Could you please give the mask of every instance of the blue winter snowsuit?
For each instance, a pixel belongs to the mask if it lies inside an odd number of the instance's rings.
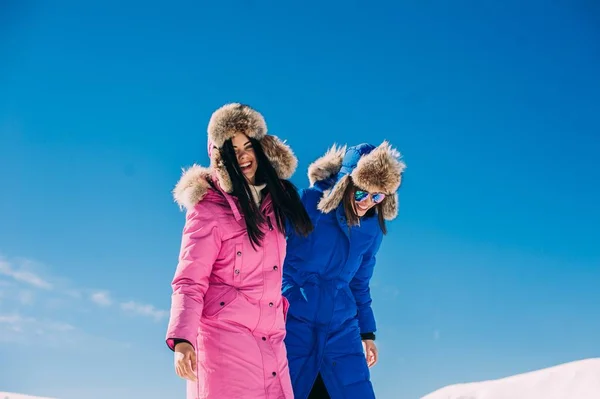
[[[319,200],[339,179],[353,170],[361,156],[375,148],[367,144],[350,148],[343,160],[340,172],[332,177],[316,183],[311,187],[301,191],[301,198],[316,229],[306,238],[289,231],[286,254],[283,271],[283,293],[290,303],[286,326],[287,331],[286,344],[295,399],[306,399],[319,372],[331,398],[336,399],[370,399],[375,398],[361,340],[361,334],[376,332],[376,324],[372,309],[369,284],[375,265],[375,257],[382,240],[382,233],[376,215],[362,218],[360,226],[348,227],[342,203],[331,213],[322,213],[317,207]]]

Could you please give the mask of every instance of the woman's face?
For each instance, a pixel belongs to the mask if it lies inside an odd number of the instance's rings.
[[[385,197],[385,193],[381,192],[370,193],[364,190],[356,189],[354,196],[354,208],[356,213],[358,217],[364,216],[370,209],[383,201]]]
[[[236,155],[237,161],[245,177],[250,184],[254,184],[257,167],[256,157],[251,143],[246,135],[242,133],[238,133],[232,138],[232,142]]]

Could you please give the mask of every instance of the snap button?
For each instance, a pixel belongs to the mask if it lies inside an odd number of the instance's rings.
[[[225,302],[220,302],[220,306],[224,306],[225,304]]]
[[[275,376],[278,374],[276,372],[272,372],[272,375]]]
[[[241,251],[237,251],[237,256],[241,256],[242,252],[241,254]]]
[[[273,266],[273,270],[277,271],[278,270],[278,266],[274,265],[276,266]]]
[[[266,337],[262,337],[262,340],[265,341],[266,341]]]
[[[234,272],[236,275],[240,273],[241,272],[237,269],[235,269]]]
[[[273,302],[270,302],[269,305],[271,307],[274,305]]]

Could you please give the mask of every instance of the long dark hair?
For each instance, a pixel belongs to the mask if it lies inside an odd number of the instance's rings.
[[[298,234],[306,236],[314,229],[309,216],[298,194],[297,188],[290,181],[279,178],[274,168],[266,156],[259,142],[253,138],[249,138],[254,151],[257,167],[255,178],[255,184],[266,184],[266,189],[271,195],[276,220],[276,224],[280,231],[285,232],[286,221],[290,223]],[[266,220],[253,199],[251,189],[239,166],[234,148],[231,139],[225,141],[221,151],[222,159],[231,180],[233,189],[232,194],[238,199],[242,213],[244,217],[251,244],[260,246],[265,234],[261,228],[265,223],[270,224],[271,220]]]
[[[349,182],[344,193],[343,200],[343,206],[348,224],[349,227],[359,224],[359,218],[354,207],[354,194],[358,189],[350,176],[348,176]],[[371,217],[377,214],[379,225],[384,235],[387,233],[387,229],[383,213],[383,202],[380,202],[366,212],[364,217]]]

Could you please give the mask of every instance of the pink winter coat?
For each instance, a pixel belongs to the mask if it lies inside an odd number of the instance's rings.
[[[287,301],[281,294],[282,266],[286,252],[285,236],[277,229],[271,199],[267,194],[259,208],[271,222],[265,233],[262,247],[252,248],[236,199],[220,189],[216,179],[212,179],[214,188],[209,186],[207,179],[211,179],[210,170],[195,166],[185,172],[175,191],[175,197],[179,204],[188,208],[181,246],[179,261],[172,284],[173,291],[170,317],[167,334],[167,343],[172,350],[175,338],[187,340],[195,346],[198,360],[197,369],[198,383],[187,382],[187,399],[223,399],[244,398],[293,399],[284,340],[285,334],[285,321],[288,305]]]

